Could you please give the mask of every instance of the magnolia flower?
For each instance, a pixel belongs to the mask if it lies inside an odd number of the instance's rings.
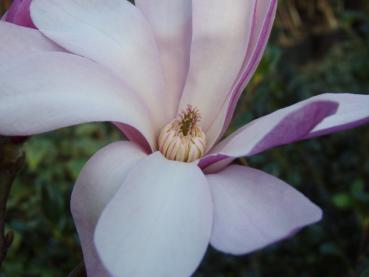
[[[252,156],[277,146],[358,126],[369,121],[369,95],[347,94],[325,94],[314,97],[254,120],[225,139],[221,139],[230,122],[238,99],[260,60],[275,16],[277,0],[136,0],[136,6],[124,0],[33,0],[31,6],[31,17],[38,31],[4,22],[0,24],[0,113],[0,133],[6,135],[31,135],[86,122],[108,121],[114,123],[130,140],[116,142],[107,146],[95,154],[84,167],[72,192],[71,209],[81,242],[88,276],[189,276],[196,270],[209,244],[220,251],[237,255],[249,253],[293,234],[302,227],[320,220],[322,213],[318,207],[296,190],[282,181],[257,169],[231,164],[235,158]]]

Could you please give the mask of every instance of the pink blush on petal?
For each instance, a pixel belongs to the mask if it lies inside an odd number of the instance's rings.
[[[5,21],[16,24],[22,26],[36,29],[36,27],[33,23],[30,15],[30,11],[29,8],[32,0],[15,0],[12,4],[7,13],[5,17]]]

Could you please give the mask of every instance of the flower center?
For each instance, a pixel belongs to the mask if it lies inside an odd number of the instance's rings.
[[[158,146],[160,151],[167,159],[185,162],[192,162],[204,155],[206,144],[206,138],[205,134],[198,125],[200,118],[200,114],[197,108],[193,108],[192,106],[188,105],[185,111],[182,112],[179,116],[164,127],[161,132],[158,139]]]

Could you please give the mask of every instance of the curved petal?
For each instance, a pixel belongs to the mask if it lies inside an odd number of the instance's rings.
[[[107,121],[122,122],[135,128],[142,133],[153,148],[155,147],[155,140],[154,131],[147,116],[146,111],[127,86],[117,78],[95,63],[84,58],[69,54],[56,52],[50,53],[35,54],[27,57],[23,56],[17,59],[11,59],[11,63],[2,58],[0,66],[0,134],[12,136],[23,135],[31,135],[81,123],[99,121]]]
[[[210,149],[224,133],[230,124],[237,102],[239,98],[255,71],[261,59],[271,31],[275,17],[278,0],[257,0],[253,18],[254,18],[250,41],[242,67],[238,78],[234,85],[221,110],[207,132],[207,136],[209,140],[208,146]]]
[[[144,135],[141,133],[135,128],[129,125],[119,122],[113,122],[114,125],[124,134],[127,139],[134,142],[142,147],[145,151],[148,154],[153,152],[156,146],[157,145],[150,145]]]
[[[29,8],[32,0],[14,0],[11,5],[6,14],[4,18],[5,21],[13,23],[22,26],[31,28],[35,28],[35,25],[34,25],[30,16],[30,12]]]
[[[0,44],[0,61],[4,56],[8,59],[13,57],[16,58],[22,55],[29,54],[33,52],[42,52],[59,51],[63,51],[60,47],[42,35],[39,31],[32,29],[15,25],[14,24],[1,21],[0,24],[0,34],[1,40],[5,42]]]
[[[369,122],[369,94],[365,95],[351,94],[327,94],[321,96],[321,99],[326,100],[330,99],[339,103],[338,111],[333,115],[326,118],[313,129],[308,135],[305,139],[312,138],[341,131],[354,128]]]
[[[74,187],[71,198],[71,210],[81,243],[86,268],[88,276],[109,276],[97,255],[93,242],[93,236],[97,222],[103,210],[123,183],[129,171],[136,162],[145,157],[141,149],[131,142],[121,141],[109,145],[97,152],[85,165]]]
[[[166,110],[162,108],[162,102],[165,97],[164,82],[158,50],[149,26],[141,12],[133,5],[127,1],[116,0],[34,0],[31,6],[31,16],[36,26],[47,36],[73,53],[89,58],[109,68],[137,93],[152,114],[153,119],[157,121],[156,130],[168,121],[163,117]]]
[[[229,157],[251,156],[259,153],[274,147],[317,136],[351,128],[367,123],[369,120],[369,95],[351,94],[324,94],[316,96],[253,121],[237,131],[214,147],[211,151],[212,154],[222,154]]]
[[[217,249],[224,252],[238,255],[248,253],[285,238],[293,234],[302,227],[316,222],[321,219],[322,213],[320,209],[308,199],[293,188],[282,181],[270,175],[258,170],[241,166],[233,165],[223,171],[213,175],[206,175],[212,192],[214,204],[214,211],[213,228],[211,240],[211,244]]]
[[[212,203],[209,188],[205,177],[196,165],[170,161],[164,158],[160,153],[156,152],[136,165],[112,200],[107,206],[97,224],[95,235],[95,242],[96,248],[104,264],[113,276],[172,276],[185,277],[190,276],[199,264],[207,248],[211,231],[212,219]]]
[[[207,174],[217,172],[226,167],[234,161],[234,158],[225,155],[219,154],[214,154],[212,155],[208,155],[198,160],[198,166]]]
[[[319,123],[326,117],[336,112],[338,104],[332,101],[315,100],[308,100],[277,111],[273,113],[250,122],[246,125],[235,132],[215,146],[208,154],[200,160],[198,164],[202,169],[217,170],[224,167],[235,158],[243,156],[250,156],[261,152],[273,147],[290,143],[303,138]]]
[[[202,118],[201,124],[204,130],[208,129],[221,108],[238,75],[241,68],[248,44],[251,32],[252,22],[252,15],[255,6],[256,0],[251,0],[247,1],[241,0],[226,1],[222,0],[192,0],[193,12],[193,37],[191,46],[190,65],[188,76],[182,97],[180,103],[179,110],[183,110],[189,105],[199,108]]]
[[[148,20],[155,35],[156,41],[159,47],[161,59],[166,79],[167,102],[173,110],[173,117],[175,115],[179,101],[187,75],[189,64],[189,59],[192,34],[192,0],[162,0],[158,1],[146,0],[136,0],[135,3],[138,8],[140,8]]]

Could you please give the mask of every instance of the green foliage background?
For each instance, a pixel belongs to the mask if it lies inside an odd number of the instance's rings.
[[[323,208],[325,215],[321,222],[305,229],[292,238],[247,256],[235,257],[225,255],[210,249],[196,276],[232,277],[245,276],[369,276],[369,127],[365,126],[351,131],[275,149],[246,161],[241,159],[239,162],[264,170],[290,183]],[[331,6],[336,24],[326,24],[330,20],[317,8],[311,16],[300,2],[286,0],[281,2],[279,7],[282,11],[292,4],[300,13],[302,24],[293,23],[291,28],[288,17],[280,13],[262,63],[239,103],[230,131],[234,130],[250,120],[322,92],[354,92],[369,93],[369,1],[327,1]],[[66,276],[81,260],[81,253],[69,209],[69,199],[72,188],[81,168],[91,155],[104,145],[123,138],[110,124],[88,124],[30,138],[25,145],[26,155],[26,165],[14,184],[8,204],[8,228],[15,231],[15,239],[2,270],[4,276]]]

